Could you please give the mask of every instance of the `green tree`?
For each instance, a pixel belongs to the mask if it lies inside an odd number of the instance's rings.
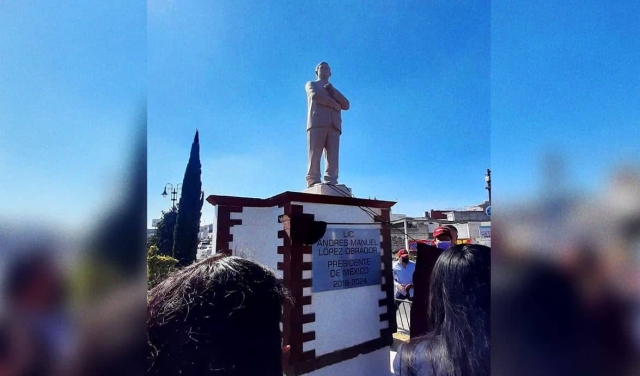
[[[178,262],[180,266],[185,266],[190,264],[196,260],[201,213],[204,197],[202,190],[201,177],[201,166],[199,154],[199,135],[197,130],[192,144],[189,161],[187,165],[182,185],[182,191],[179,202],[178,209],[178,213],[174,233],[173,256]]]
[[[175,258],[168,256],[159,254],[157,246],[152,246],[148,248],[147,259],[147,278],[148,288],[150,289],[154,287],[168,276],[172,272],[174,271],[178,262]]]
[[[173,254],[174,231],[178,213],[175,207],[167,211],[162,211],[162,215],[158,223],[157,222],[155,233],[151,236],[147,245],[147,249],[151,246],[157,246],[159,255],[172,256]]]

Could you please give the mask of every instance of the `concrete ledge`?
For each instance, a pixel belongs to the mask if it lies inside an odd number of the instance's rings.
[[[347,187],[343,184],[331,185],[324,183],[320,183],[312,186],[304,190],[303,193],[312,194],[317,194],[324,195],[333,196],[352,197],[351,189]]]

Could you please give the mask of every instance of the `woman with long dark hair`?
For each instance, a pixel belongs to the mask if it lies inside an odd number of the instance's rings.
[[[223,375],[228,376],[282,376],[282,348],[280,326],[282,307],[288,297],[282,283],[273,272],[258,263],[239,257],[219,254],[186,267],[174,273],[154,288],[150,293],[147,310],[147,325],[148,347],[147,375],[166,376],[180,375],[187,376]]]
[[[407,376],[421,376],[425,375],[444,376],[463,376],[490,375],[490,248],[482,245],[458,245],[443,252],[438,259],[431,276],[429,318],[431,332],[424,336],[412,339],[399,348],[394,364],[396,375]]]

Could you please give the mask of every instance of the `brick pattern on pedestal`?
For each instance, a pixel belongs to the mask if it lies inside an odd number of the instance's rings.
[[[392,270],[393,264],[391,238],[391,228],[387,225],[383,225],[381,231],[382,265],[383,263],[382,274],[385,280],[381,287],[382,291],[386,293],[386,298],[379,301],[379,306],[387,306],[387,312],[380,315],[380,321],[388,321],[389,325],[387,329],[381,329],[381,338],[385,339],[390,346],[393,341],[393,334],[397,329],[394,302],[394,288]],[[381,218],[385,223],[389,223],[390,217],[390,209],[381,209]]]
[[[231,219],[231,213],[242,213],[243,210],[243,206],[227,205],[220,205],[218,208],[216,240],[215,251],[227,254],[228,255],[232,255],[232,251],[230,248],[230,244],[233,240],[233,236],[231,233],[231,227],[242,224],[242,220],[235,219]]]
[[[303,296],[305,287],[311,287],[311,279],[303,279],[303,270],[311,270],[311,264],[303,262],[303,255],[311,253],[312,247],[294,243],[285,230],[278,231],[278,237],[283,239],[283,245],[279,247],[278,253],[283,255],[283,262],[278,264],[278,269],[283,272],[284,285],[290,292],[293,302],[289,302],[284,306],[283,325],[283,340],[291,346],[291,350],[283,359],[283,368],[286,375],[297,375],[295,365],[315,357],[315,350],[303,352],[303,343],[315,340],[315,331],[303,333],[303,325],[315,321],[315,314],[303,314],[303,306],[312,304],[312,296]],[[284,207],[284,215],[290,218],[295,214],[303,214],[303,206],[286,203]]]

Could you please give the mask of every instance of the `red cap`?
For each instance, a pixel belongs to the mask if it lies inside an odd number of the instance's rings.
[[[451,237],[451,233],[449,229],[446,227],[440,226],[435,229],[433,233],[434,238],[435,238],[441,235],[446,235],[450,237]]]
[[[404,249],[400,249],[397,254],[398,258],[405,257],[403,256],[407,256],[409,255],[407,251]]]

